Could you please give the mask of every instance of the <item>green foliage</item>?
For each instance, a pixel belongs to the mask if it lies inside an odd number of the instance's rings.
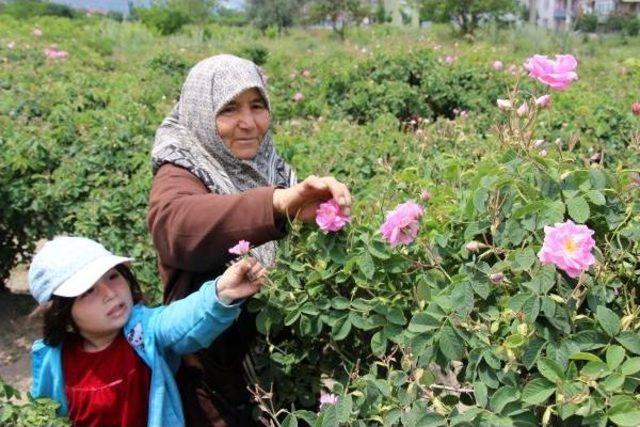
[[[36,427],[59,427],[70,426],[71,422],[66,418],[60,417],[56,414],[59,404],[49,399],[43,398],[34,399],[29,394],[27,397],[27,402],[22,401],[23,397],[21,393],[13,387],[6,383],[0,378],[0,424],[7,426],[16,426],[20,425]]]
[[[302,4],[302,0],[249,0],[248,4],[247,15],[252,25],[264,32],[269,28],[273,27],[277,29],[278,34],[282,33],[287,29],[293,26],[300,16],[300,11]]]
[[[192,22],[190,15],[181,7],[173,6],[154,6],[147,8],[139,8],[135,10],[139,16],[142,23],[150,29],[157,31],[160,35],[170,35],[177,32],[186,24]]]
[[[26,19],[41,16],[53,16],[71,18],[75,18],[78,14],[74,9],[68,6],[40,0],[11,0],[5,4],[0,4],[0,13],[10,15],[18,19]]]
[[[363,18],[370,14],[370,5],[360,0],[316,0],[311,3],[308,19],[312,22],[319,23],[329,21],[334,32],[338,34],[341,40],[344,40],[348,25],[354,23],[359,24]]]
[[[473,33],[483,21],[490,20],[498,20],[505,14],[517,11],[517,5],[515,1],[511,0],[483,0],[479,1],[459,0],[424,0],[420,2],[421,18],[442,22],[454,21],[462,34]]]
[[[279,150],[300,175],[330,174],[347,183],[354,193],[353,222],[344,232],[329,235],[296,223],[282,244],[277,268],[270,273],[272,283],[250,302],[264,346],[255,363],[264,388],[273,383],[276,409],[282,408],[280,425],[538,425],[546,420],[555,425],[627,425],[637,422],[640,346],[637,294],[640,229],[640,205],[634,176],[639,160],[638,119],[630,110],[637,73],[638,44],[616,45],[612,38],[593,43],[523,30],[479,32],[473,44],[452,39],[444,27],[414,33],[386,26],[351,29],[344,44],[322,31],[309,34],[294,30],[287,36],[266,39],[253,29],[206,25],[206,30],[163,38],[139,24],[94,18],[84,20],[38,17],[44,36],[35,40],[31,33],[35,23],[1,15],[0,48],[4,61],[0,70],[0,164],[0,228],[3,274],[20,258],[29,256],[33,241],[61,233],[83,234],[97,239],[116,252],[137,258],[136,271],[150,300],[159,301],[161,292],[146,220],[151,174],[148,155],[155,129],[174,104],[189,68],[202,58],[218,52],[238,52],[263,62],[273,107],[273,129]],[[494,106],[496,98],[509,96],[519,80],[519,103],[539,94],[540,86],[525,77],[490,70],[493,59],[520,65],[532,53],[550,53],[574,52],[580,61],[578,82],[566,92],[554,92],[552,109],[540,111],[528,129],[514,114],[502,114]],[[597,264],[577,281],[537,260],[546,226],[571,218],[595,230]],[[380,239],[379,228],[386,212],[407,199],[417,200],[425,188],[432,193],[414,245],[392,249]],[[54,41],[71,56],[58,62],[44,60],[41,50]],[[337,394],[339,403],[316,408],[320,391]],[[546,157],[530,146],[533,139],[545,139]],[[464,248],[471,239],[482,243],[481,251],[472,253]],[[449,53],[459,58],[450,66],[440,60]],[[306,97],[301,103],[290,99],[298,90]],[[499,271],[505,278],[497,284],[489,278]],[[45,425],[55,424],[51,407]]]
[[[574,24],[574,29],[585,32],[596,32],[598,23],[598,18],[596,14],[581,14],[576,17]]]

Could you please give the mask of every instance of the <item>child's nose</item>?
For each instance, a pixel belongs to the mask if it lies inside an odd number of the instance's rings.
[[[103,301],[108,301],[114,297],[115,293],[113,289],[107,284],[102,283],[99,290],[102,297]]]

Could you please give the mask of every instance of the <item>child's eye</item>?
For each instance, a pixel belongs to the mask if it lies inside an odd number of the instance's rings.
[[[111,273],[108,278],[110,280],[114,280],[120,275],[116,272],[112,273]]]

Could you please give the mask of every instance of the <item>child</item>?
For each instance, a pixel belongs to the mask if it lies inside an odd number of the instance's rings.
[[[253,259],[243,260],[231,266],[218,278],[205,284],[195,293],[167,306],[148,308],[142,304],[138,284],[126,264],[133,259],[113,255],[97,242],[81,237],[58,237],[46,243],[34,258],[29,270],[30,293],[41,304],[49,304],[44,316],[43,339],[35,342],[32,349],[33,384],[31,393],[35,397],[49,397],[60,403],[60,414],[68,416],[77,426],[183,426],[184,422],[180,396],[173,376],[180,362],[180,355],[193,352],[207,346],[232,323],[240,311],[238,299],[243,299],[257,292],[264,280],[267,271]]]

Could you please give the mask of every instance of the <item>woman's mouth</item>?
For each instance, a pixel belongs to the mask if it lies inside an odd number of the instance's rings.
[[[126,310],[126,305],[125,303],[121,303],[111,308],[107,313],[107,317],[118,318],[120,317],[124,314]]]

